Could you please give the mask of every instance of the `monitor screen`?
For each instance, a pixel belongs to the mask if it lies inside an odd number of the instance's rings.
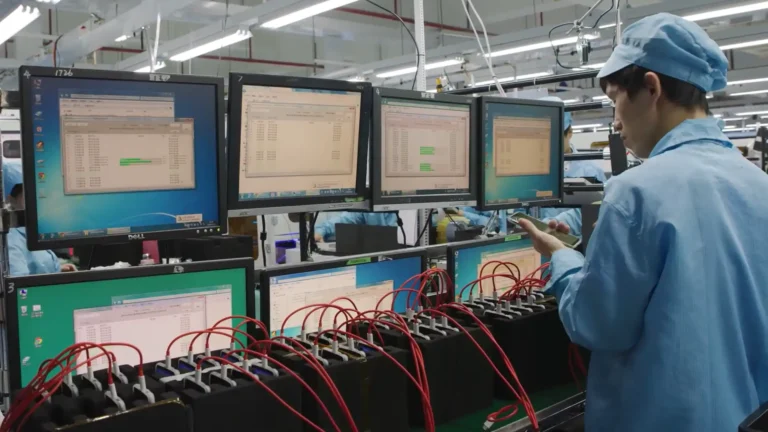
[[[507,267],[490,264],[486,266],[489,262],[496,261],[515,264],[520,270],[521,276],[524,277],[534,272],[542,263],[542,256],[534,249],[530,239],[516,235],[510,235],[500,241],[480,242],[477,246],[472,245],[450,248],[448,252],[449,260],[449,271],[454,279],[457,301],[464,301],[468,300],[470,289],[466,289],[460,299],[458,298],[461,291],[466,285],[484,276],[495,274],[509,274]],[[512,287],[514,283],[511,279],[503,278],[496,278],[496,288],[500,294]],[[493,290],[493,284],[490,279],[482,283],[483,294],[490,297]],[[478,285],[472,292],[476,299],[479,294],[480,290]]]
[[[557,203],[562,197],[563,157],[563,105],[551,102],[492,98],[483,98],[481,115],[482,143],[481,208],[488,210],[505,209],[517,207],[531,203],[544,204]]]
[[[237,91],[238,98],[231,98],[231,112],[239,114],[230,117],[230,145],[238,147],[232,157],[237,164],[230,176],[234,178],[235,207],[261,209],[261,213],[273,213],[268,208],[291,206],[304,203],[334,203],[358,196],[360,183],[365,181],[365,165],[360,163],[367,156],[367,110],[364,104],[367,100],[363,87],[344,82],[337,89],[323,80],[309,80],[308,85],[321,81],[320,85],[301,87],[298,82],[288,86],[279,86],[259,81],[259,76],[243,76],[247,78],[240,85],[231,89],[231,94]]]
[[[31,78],[24,80],[22,118],[28,238],[36,249],[71,245],[75,242],[99,242],[108,236],[118,241],[160,238],[157,234],[185,230],[184,236],[220,233],[224,206],[219,178],[223,152],[222,132],[219,124],[221,105],[221,80],[210,78],[183,78],[151,83],[145,75],[95,71],[74,71],[73,77],[51,76],[48,68],[31,68]]]
[[[399,287],[410,278],[421,273],[423,269],[423,258],[421,254],[407,257],[389,259],[371,258],[333,263],[295,267],[289,271],[265,272],[262,276],[262,317],[269,318],[265,321],[273,335],[279,334],[285,320],[292,312],[308,305],[329,303],[340,297],[346,297],[352,300],[360,311],[374,310],[380,299]],[[286,336],[292,337],[300,335],[302,324],[306,319],[306,332],[317,332],[321,311],[312,313],[312,309],[306,309],[291,316],[286,323],[284,330]],[[400,293],[396,298],[394,310],[398,312],[404,312],[407,304],[407,293]],[[329,309],[323,318],[323,328],[327,329],[332,327],[337,310]],[[390,310],[393,296],[389,295],[381,304],[379,310]],[[339,300],[338,305],[344,308],[352,308],[351,303]],[[339,317],[340,322],[347,320]]]
[[[474,191],[473,170],[473,126],[474,104],[462,97],[443,96],[437,99],[423,98],[421,92],[405,92],[406,97],[398,96],[403,91],[378,89],[374,110],[376,145],[374,208],[379,211],[408,208],[407,204],[430,203],[452,203],[458,200],[470,200]]]
[[[246,290],[252,277],[252,261],[219,261],[218,263],[240,263],[238,268],[228,268],[234,264],[224,264],[225,268],[194,271],[197,265],[185,265],[190,270],[175,274],[174,266],[94,271],[92,275],[74,274],[10,279],[10,283],[15,283],[15,324],[10,336],[19,345],[13,360],[20,373],[20,386],[26,385],[36,374],[42,361],[54,357],[71,344],[83,342],[103,343],[120,342],[134,344],[142,351],[145,364],[161,361],[165,356],[168,345],[176,336],[188,332],[210,328],[219,320],[230,315],[246,315]],[[138,364],[135,351],[124,347],[110,347],[121,364]],[[191,338],[184,338],[172,346],[171,356],[175,358],[187,354]],[[224,349],[230,345],[230,337],[211,335],[211,350]],[[193,348],[194,353],[204,353],[204,339],[200,337]],[[103,358],[94,364],[94,370],[107,368],[107,361]],[[212,262],[205,265],[210,268],[218,262]],[[232,322],[225,322],[223,326],[232,326]],[[91,279],[77,281],[77,277]],[[142,275],[148,272],[156,275]]]

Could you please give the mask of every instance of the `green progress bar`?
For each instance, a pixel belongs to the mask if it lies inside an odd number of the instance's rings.
[[[127,166],[136,165],[149,164],[153,163],[153,160],[144,159],[138,158],[121,158],[119,162],[120,166]]]

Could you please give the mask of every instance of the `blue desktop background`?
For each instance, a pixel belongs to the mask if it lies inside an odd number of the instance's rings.
[[[506,200],[516,198],[521,203],[559,198],[561,194],[560,172],[562,168],[563,148],[559,146],[551,149],[550,173],[546,175],[529,175],[513,177],[497,177],[493,168],[493,126],[495,118],[508,116],[534,118],[551,118],[551,143],[562,143],[562,126],[559,111],[555,108],[542,106],[488,103],[482,127],[485,135],[483,153],[484,196],[482,198],[485,204],[494,205],[493,201]],[[552,198],[539,198],[535,195],[537,191],[553,191]]]
[[[360,289],[389,280],[393,281],[394,289],[397,289],[410,278],[423,272],[421,256],[355,265],[357,287]],[[392,303],[392,296],[397,295],[394,310],[400,313],[405,312],[408,292],[400,292],[387,297],[381,304],[381,310],[388,310]],[[339,267],[335,268],[278,276],[274,277],[278,283],[295,278],[328,274],[340,271],[348,267]],[[285,328],[285,335],[291,337],[300,335],[300,327]],[[339,306],[346,308],[352,308],[348,301],[340,301]],[[416,294],[411,295],[412,303]],[[280,329],[270,329],[272,333]],[[334,300],[329,297],[328,302]]]
[[[45,241],[55,238],[55,233],[69,233],[110,228],[131,227],[131,233],[185,228],[184,224],[177,224],[172,215],[191,214],[203,214],[203,226],[215,226],[219,225],[218,169],[217,140],[216,89],[215,85],[142,82],[43,77],[39,89],[32,88],[32,111],[24,117],[33,120],[34,142],[44,141],[44,152],[35,151],[36,180],[40,173],[45,173],[45,180],[37,183],[38,237]],[[59,108],[59,94],[61,90],[92,94],[123,94],[143,96],[156,96],[160,94],[172,94],[175,99],[175,118],[194,118],[195,189],[168,191],[156,191],[76,195],[65,195],[62,175]],[[41,104],[35,105],[34,94],[41,94]],[[44,128],[40,134],[35,131],[38,125]],[[26,188],[25,193],[32,193],[32,188]],[[41,191],[47,198],[40,198]],[[34,115],[39,111],[43,113],[39,116]]]
[[[498,243],[474,247],[458,249],[454,251],[454,267],[452,276],[455,283],[455,296],[459,296],[459,294],[464,287],[478,278],[477,266],[482,262],[482,255],[486,253],[497,253],[533,247],[532,241],[526,237],[521,239],[506,241],[502,243]],[[466,289],[461,300],[468,300],[469,294],[469,288]],[[474,297],[477,298],[479,291],[477,286],[473,291]],[[484,289],[486,285],[484,281],[483,285]],[[492,282],[488,280],[489,285]]]

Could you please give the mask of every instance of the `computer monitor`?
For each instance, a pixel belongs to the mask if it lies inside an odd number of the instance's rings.
[[[542,263],[542,257],[533,247],[532,241],[525,234],[513,234],[505,237],[460,243],[448,247],[447,255],[448,263],[448,272],[454,278],[456,301],[465,301],[469,299],[470,287],[461,293],[462,289],[468,284],[484,276],[495,274],[511,274],[507,266],[498,266],[488,262],[497,261],[514,263],[520,269],[520,275],[524,277],[534,272]],[[513,286],[514,281],[507,278],[495,278],[496,288],[500,295]],[[483,294],[489,297],[493,294],[493,281],[489,279],[482,282]],[[480,291],[479,283],[472,291],[474,298],[478,298]],[[516,270],[511,267],[517,277]]]
[[[473,206],[477,204],[477,184],[475,171],[477,156],[475,122],[476,103],[473,97],[446,95],[392,89],[376,88],[374,94],[372,149],[372,198],[374,211],[384,211],[455,206]]]
[[[562,201],[564,152],[564,134],[563,127],[564,105],[558,102],[490,97],[480,97],[481,173],[479,207],[484,210],[498,210],[516,208],[528,205],[553,205]]]
[[[230,74],[228,130],[229,183],[228,205],[230,217],[266,214],[351,209],[367,210],[371,204],[366,200],[366,170],[372,88],[370,83],[355,83],[344,81],[264,75]]]
[[[34,250],[152,239],[196,237],[219,234],[226,230],[224,129],[223,78],[33,67],[22,67],[20,71],[22,144],[28,247]]]
[[[319,304],[326,304],[340,297],[347,297],[355,303],[359,311],[373,310],[381,298],[398,288],[410,278],[423,272],[426,264],[426,253],[422,250],[392,254],[369,256],[319,263],[298,265],[267,270],[261,273],[259,290],[261,298],[261,317],[272,335],[279,335],[284,322],[292,312],[308,305]],[[312,309],[306,309],[291,316],[285,324],[284,333],[288,337],[298,336],[301,332],[301,326],[308,314],[312,314],[306,321],[306,332],[315,332],[318,328],[321,312],[312,313]],[[407,293],[396,293],[395,312],[404,312],[408,303]],[[327,329],[332,327],[337,310],[329,309],[323,318],[323,328]],[[380,310],[390,310],[394,294],[387,297],[381,304]],[[343,308],[353,308],[349,301],[338,301],[338,305]],[[415,293],[411,298],[411,302],[415,302]],[[340,322],[347,320],[339,316]]]
[[[253,313],[254,280],[252,258],[194,263],[9,278],[6,283],[8,298],[8,333],[11,388],[20,389],[36,375],[41,362],[54,357],[70,345],[81,342],[105,343],[122,342],[134,344],[142,351],[145,365],[165,359],[166,348],[173,338],[183,333],[210,328],[220,319],[235,315],[245,315],[248,309]],[[110,347],[120,364],[138,364],[135,351],[121,347]],[[174,358],[187,354],[191,340],[186,338],[173,345],[171,354]],[[230,345],[230,337],[211,335],[211,350],[224,349]],[[198,341],[192,350],[196,353],[204,352],[204,341]],[[107,368],[106,360],[94,363],[94,370]],[[238,323],[230,320],[221,324],[228,327]]]

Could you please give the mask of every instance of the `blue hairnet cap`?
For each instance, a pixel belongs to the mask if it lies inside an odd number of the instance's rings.
[[[569,112],[565,112],[564,117],[563,127],[563,131],[566,131],[572,124],[572,114]],[[554,96],[548,96],[546,97],[541,98],[538,100],[551,101],[563,103],[562,99],[558,97]]]
[[[615,49],[606,64],[598,74],[598,78],[607,77],[631,65],[635,65],[693,85],[705,92],[721,90],[727,86],[727,75],[728,61],[721,49],[699,25],[669,13],[660,13],[643,19],[628,26],[623,33],[621,43]]]
[[[10,159],[3,159],[2,164],[3,182],[4,194],[3,199],[9,196],[14,186],[18,184],[23,184],[22,167],[20,160]]]

